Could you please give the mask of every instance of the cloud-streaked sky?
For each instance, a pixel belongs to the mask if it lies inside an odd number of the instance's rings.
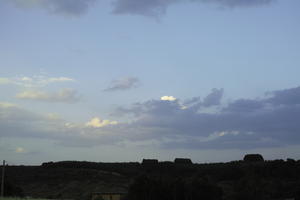
[[[2,0],[0,4],[0,70],[0,157],[13,164],[39,164],[44,161],[73,160],[112,161],[139,161],[143,158],[156,158],[160,160],[172,160],[176,157],[189,157],[195,162],[215,162],[241,159],[245,153],[261,153],[266,159],[289,158],[300,159],[300,37],[299,15],[300,2],[295,0],[108,0]]]

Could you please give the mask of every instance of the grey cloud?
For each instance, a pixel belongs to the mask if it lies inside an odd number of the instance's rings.
[[[134,14],[139,15],[154,16],[158,16],[164,14],[165,14],[167,7],[175,3],[181,1],[179,0],[150,0],[152,1],[146,0],[117,0],[113,3],[114,7],[113,13],[118,14]]]
[[[110,91],[108,92],[115,91],[119,91],[126,90],[138,87],[140,83],[139,79],[135,77],[127,77],[116,80],[113,80],[108,88],[104,89],[104,91]]]
[[[287,89],[283,90],[280,90],[266,93],[269,95],[272,95],[272,97],[267,100],[266,101],[272,104],[279,105],[293,105],[300,104],[300,87],[296,87],[296,88]]]
[[[61,89],[60,91],[52,93],[44,92],[45,91],[30,90],[24,91],[16,95],[16,98],[26,100],[32,100],[48,102],[58,102],[71,103],[75,103],[79,101],[80,99],[80,97],[78,95],[76,90],[72,89]]]
[[[166,11],[168,7],[176,3],[201,3],[214,4],[218,6],[225,7],[243,7],[260,6],[269,4],[276,1],[277,0],[150,0],[152,1],[146,0],[117,0],[113,3],[114,7],[113,13],[118,14],[132,14],[136,15],[155,16],[159,16],[165,14]]]
[[[224,91],[223,89],[219,89],[213,88],[211,93],[206,96],[202,102],[200,97],[195,97],[186,100],[181,104],[179,100],[171,101],[151,100],[141,103],[137,103],[133,104],[130,108],[118,107],[112,115],[119,116],[121,115],[132,114],[137,117],[147,114],[168,115],[179,113],[192,112],[198,112],[199,109],[212,106],[220,105],[223,95]],[[183,106],[187,108],[189,109],[183,109]]]
[[[224,90],[222,89],[218,89],[214,88],[210,94],[206,97],[205,97],[203,101],[203,105],[207,107],[211,106],[218,105],[221,103],[221,98],[222,100]]]
[[[58,14],[73,15],[75,16],[84,14],[88,9],[96,0],[25,0],[27,1],[21,0],[9,0],[8,2],[14,3],[15,6],[24,8],[39,7],[44,9],[51,13]]]
[[[227,7],[242,7],[257,6],[266,5],[276,1],[277,0],[190,0],[194,2],[205,3],[211,3],[222,6]]]
[[[260,101],[262,100],[243,99],[239,99],[231,103],[225,108],[224,107],[223,111],[236,112],[250,112],[261,109],[264,107],[264,102]]]
[[[193,98],[185,100],[184,103],[185,104],[189,105],[192,104],[197,103],[201,101],[201,98],[199,97],[193,97]]]
[[[44,138],[49,131],[46,127],[52,127],[54,121],[46,119],[48,118],[37,114],[21,108],[15,105],[7,105],[0,102],[0,128],[1,132],[0,136],[13,137],[29,137]],[[54,134],[48,134],[53,136]]]

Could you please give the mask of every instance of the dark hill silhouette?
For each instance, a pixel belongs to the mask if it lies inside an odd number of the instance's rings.
[[[143,159],[142,164],[143,165],[155,165],[159,163],[157,159]]]
[[[258,162],[235,161],[226,163],[199,164],[179,165],[172,162],[159,162],[152,167],[145,167],[140,163],[104,163],[71,161],[53,162],[44,163],[40,166],[7,166],[6,171],[6,180],[10,182],[12,188],[20,188],[14,192],[22,191],[25,196],[29,196],[42,198],[67,199],[90,199],[90,195],[94,192],[113,191],[121,191],[128,192],[127,200],[132,200],[136,199],[157,200],[161,199],[168,200],[179,199],[183,200],[188,199],[190,200],[197,199],[247,200],[295,198],[299,200],[300,186],[300,161],[289,159],[287,161],[281,160]]]

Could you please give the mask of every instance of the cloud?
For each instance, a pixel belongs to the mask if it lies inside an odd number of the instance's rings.
[[[222,97],[223,97],[223,91],[224,93],[223,89],[219,89],[214,88],[214,90],[213,88],[211,94],[210,94],[206,97],[204,98],[203,105],[207,107],[216,105],[220,105]]]
[[[113,3],[114,7],[113,13],[116,14],[133,14],[137,15],[154,16],[159,16],[165,14],[167,7],[175,3],[181,1],[179,0],[150,0],[152,1],[146,0],[117,0]]]
[[[299,104],[300,100],[300,87],[296,87],[298,88],[294,88],[282,90],[269,92],[265,93],[268,95],[272,95],[271,96],[269,99],[265,100],[269,103],[277,105],[292,105]]]
[[[175,97],[171,96],[162,96],[160,99],[163,101],[174,101],[177,99]]]
[[[115,0],[113,4],[114,8],[113,13],[118,14],[131,14],[135,15],[154,16],[156,17],[165,14],[168,7],[176,3],[201,3],[214,4],[218,6],[225,7],[249,7],[266,5],[276,1],[277,0],[150,0],[152,1],[146,0]]]
[[[48,80],[47,80],[49,83],[54,82],[62,82],[71,81],[75,81],[73,79],[66,77],[57,77],[55,78],[48,78]]]
[[[47,11],[52,14],[61,14],[65,15],[78,16],[83,14],[86,13],[89,8],[96,0],[24,0],[8,0],[7,2],[13,3],[16,7],[23,8],[32,8],[36,7],[41,8]]]
[[[0,77],[0,85],[3,84],[11,84],[23,87],[44,87],[52,83],[57,83],[70,82],[74,81],[74,79],[67,77],[54,77],[36,76],[30,77],[24,76],[20,76],[22,77],[8,78],[4,77]]]
[[[50,93],[42,91],[30,90],[24,91],[16,95],[16,98],[26,100],[33,100],[49,102],[57,102],[74,103],[79,101],[81,99],[80,98],[77,94],[76,90],[72,89],[62,89],[59,91],[54,93]]]
[[[50,128],[52,124],[53,120],[49,120],[45,117],[29,111],[18,106],[10,103],[0,102],[0,129],[1,131],[0,136],[19,137],[38,137],[36,138],[42,137],[43,131]]]
[[[277,0],[190,0],[194,2],[206,3],[210,3],[226,7],[243,7],[256,6],[260,6],[269,4],[276,1]]]
[[[135,77],[126,77],[121,79],[115,80],[113,80],[108,88],[104,89],[104,91],[118,91],[127,90],[138,87],[140,83],[139,79]]]
[[[114,125],[118,124],[117,121],[103,120],[99,119],[101,118],[96,117],[94,118],[93,118],[88,122],[86,124],[87,127],[99,128],[110,125]]]
[[[29,111],[17,105],[12,104],[8,103],[4,103],[0,102],[0,137],[27,138],[34,138],[39,139],[52,140],[56,141],[59,145],[69,146],[88,147],[97,145],[108,144],[108,145],[116,143],[122,139],[122,136],[117,134],[110,130],[112,126],[105,126],[101,128],[94,128],[88,127],[83,123],[71,123],[59,118],[52,118],[47,115],[39,114]]]

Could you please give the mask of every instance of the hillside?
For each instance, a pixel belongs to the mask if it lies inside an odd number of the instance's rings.
[[[176,198],[180,195],[182,199],[201,199],[204,194],[209,196],[204,199],[221,199],[228,200],[241,199],[245,200],[249,199],[272,199],[299,198],[300,186],[300,161],[290,160],[285,161],[281,160],[254,162],[250,162],[238,161],[226,163],[200,164],[175,164],[171,162],[160,162],[155,164],[125,163],[103,163],[70,161],[45,163],[40,166],[6,166],[6,177],[7,182],[17,188],[19,187],[23,192],[25,196],[45,198],[80,199],[89,199],[92,192],[114,191],[128,191],[128,197],[132,200],[138,199],[142,200],[145,193],[158,194],[146,199],[160,200],[161,199],[172,199]],[[182,191],[179,195],[178,191]],[[213,193],[218,195],[210,195]]]

